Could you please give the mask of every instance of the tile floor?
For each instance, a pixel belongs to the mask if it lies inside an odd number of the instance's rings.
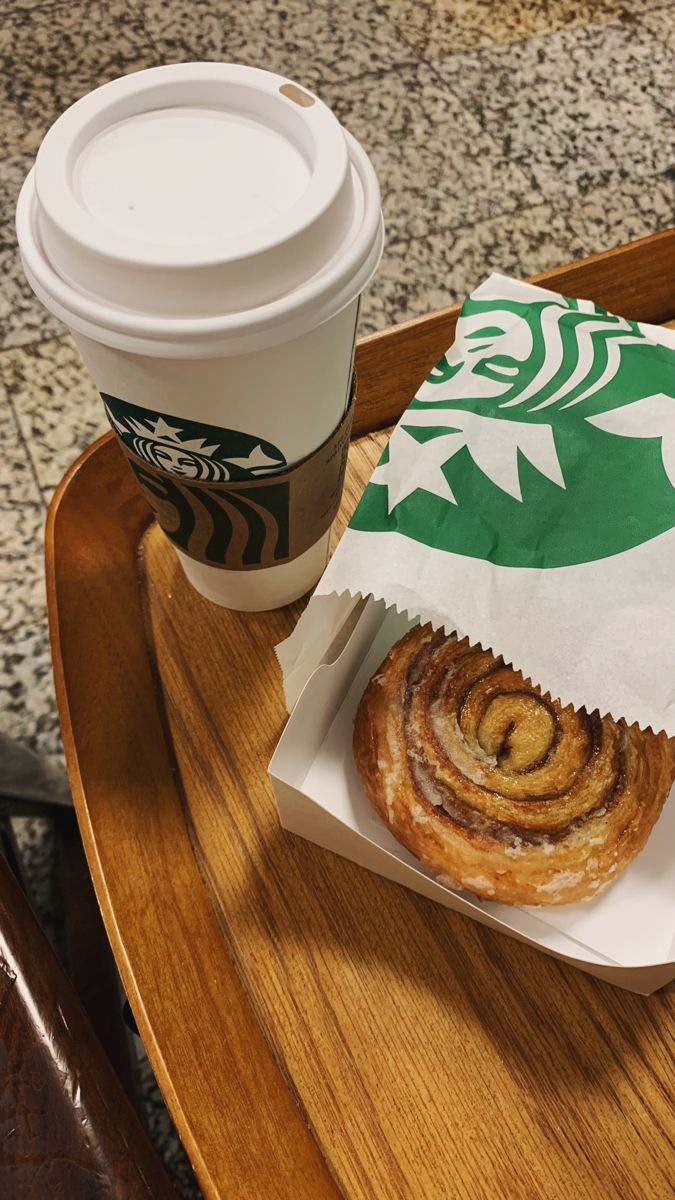
[[[411,317],[460,297],[493,268],[524,275],[668,227],[675,219],[675,0],[257,0],[3,0],[0,38],[0,270],[0,437],[0,729],[57,761],[61,752],[50,674],[43,587],[42,529],[49,496],[69,462],[105,427],[99,402],[67,334],[38,304],[23,281],[14,239],[13,214],[18,190],[47,127],[63,108],[87,90],[121,73],[171,61],[230,58],[291,75],[320,94],[370,152],[380,177],[389,238],[383,263],[363,306],[362,333]],[[156,1096],[151,1116],[156,1139],[172,1165],[183,1198],[198,1195]],[[49,875],[49,831],[33,822],[22,829],[38,883]]]

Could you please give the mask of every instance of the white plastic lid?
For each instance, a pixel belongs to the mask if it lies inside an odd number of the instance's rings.
[[[377,266],[382,251],[383,233],[378,183],[366,154],[319,99],[290,81],[262,70],[232,64],[196,63],[153,68],[110,82],[73,104],[48,131],[21,194],[16,216],[19,242],[28,279],[42,301],[72,328],[106,344],[143,353],[177,356],[237,353],[291,338],[331,317],[362,291]]]

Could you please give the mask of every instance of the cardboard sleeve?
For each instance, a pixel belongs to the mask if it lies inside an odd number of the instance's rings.
[[[282,471],[247,480],[218,482],[182,478],[141,458],[118,436],[118,441],[162,529],[180,550],[198,562],[231,570],[255,570],[291,561],[315,544],[331,525],[338,511],[344,481],[357,385],[353,379],[349,405],[339,425],[317,449],[300,461]]]

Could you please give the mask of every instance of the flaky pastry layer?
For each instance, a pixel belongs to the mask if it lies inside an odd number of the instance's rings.
[[[493,654],[426,627],[415,627],[394,646],[364,691],[354,725],[354,757],[367,797],[397,838],[445,883],[509,904],[546,905],[571,903],[595,896],[625,868],[643,848],[667,798],[675,772],[675,744],[669,737],[554,702]]]

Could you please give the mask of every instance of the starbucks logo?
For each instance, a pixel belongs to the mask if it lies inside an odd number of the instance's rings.
[[[286,560],[289,555],[289,486],[284,455],[271,443],[251,435],[182,418],[169,417],[103,393],[107,414],[147,499],[167,536],[183,551],[199,561],[233,569],[255,568]]]
[[[109,420],[124,444],[140,458],[161,470],[185,479],[216,481],[252,479],[282,470],[286,465],[286,460],[279,450],[269,442],[240,432],[181,418],[172,418],[102,393]]]
[[[465,301],[458,323],[455,344],[428,377],[396,428],[351,523],[357,529],[398,532],[430,546],[512,567],[552,567],[584,562],[622,552],[675,526],[675,351],[654,344],[637,323],[613,316],[589,302],[560,297],[532,303],[493,299]]]

